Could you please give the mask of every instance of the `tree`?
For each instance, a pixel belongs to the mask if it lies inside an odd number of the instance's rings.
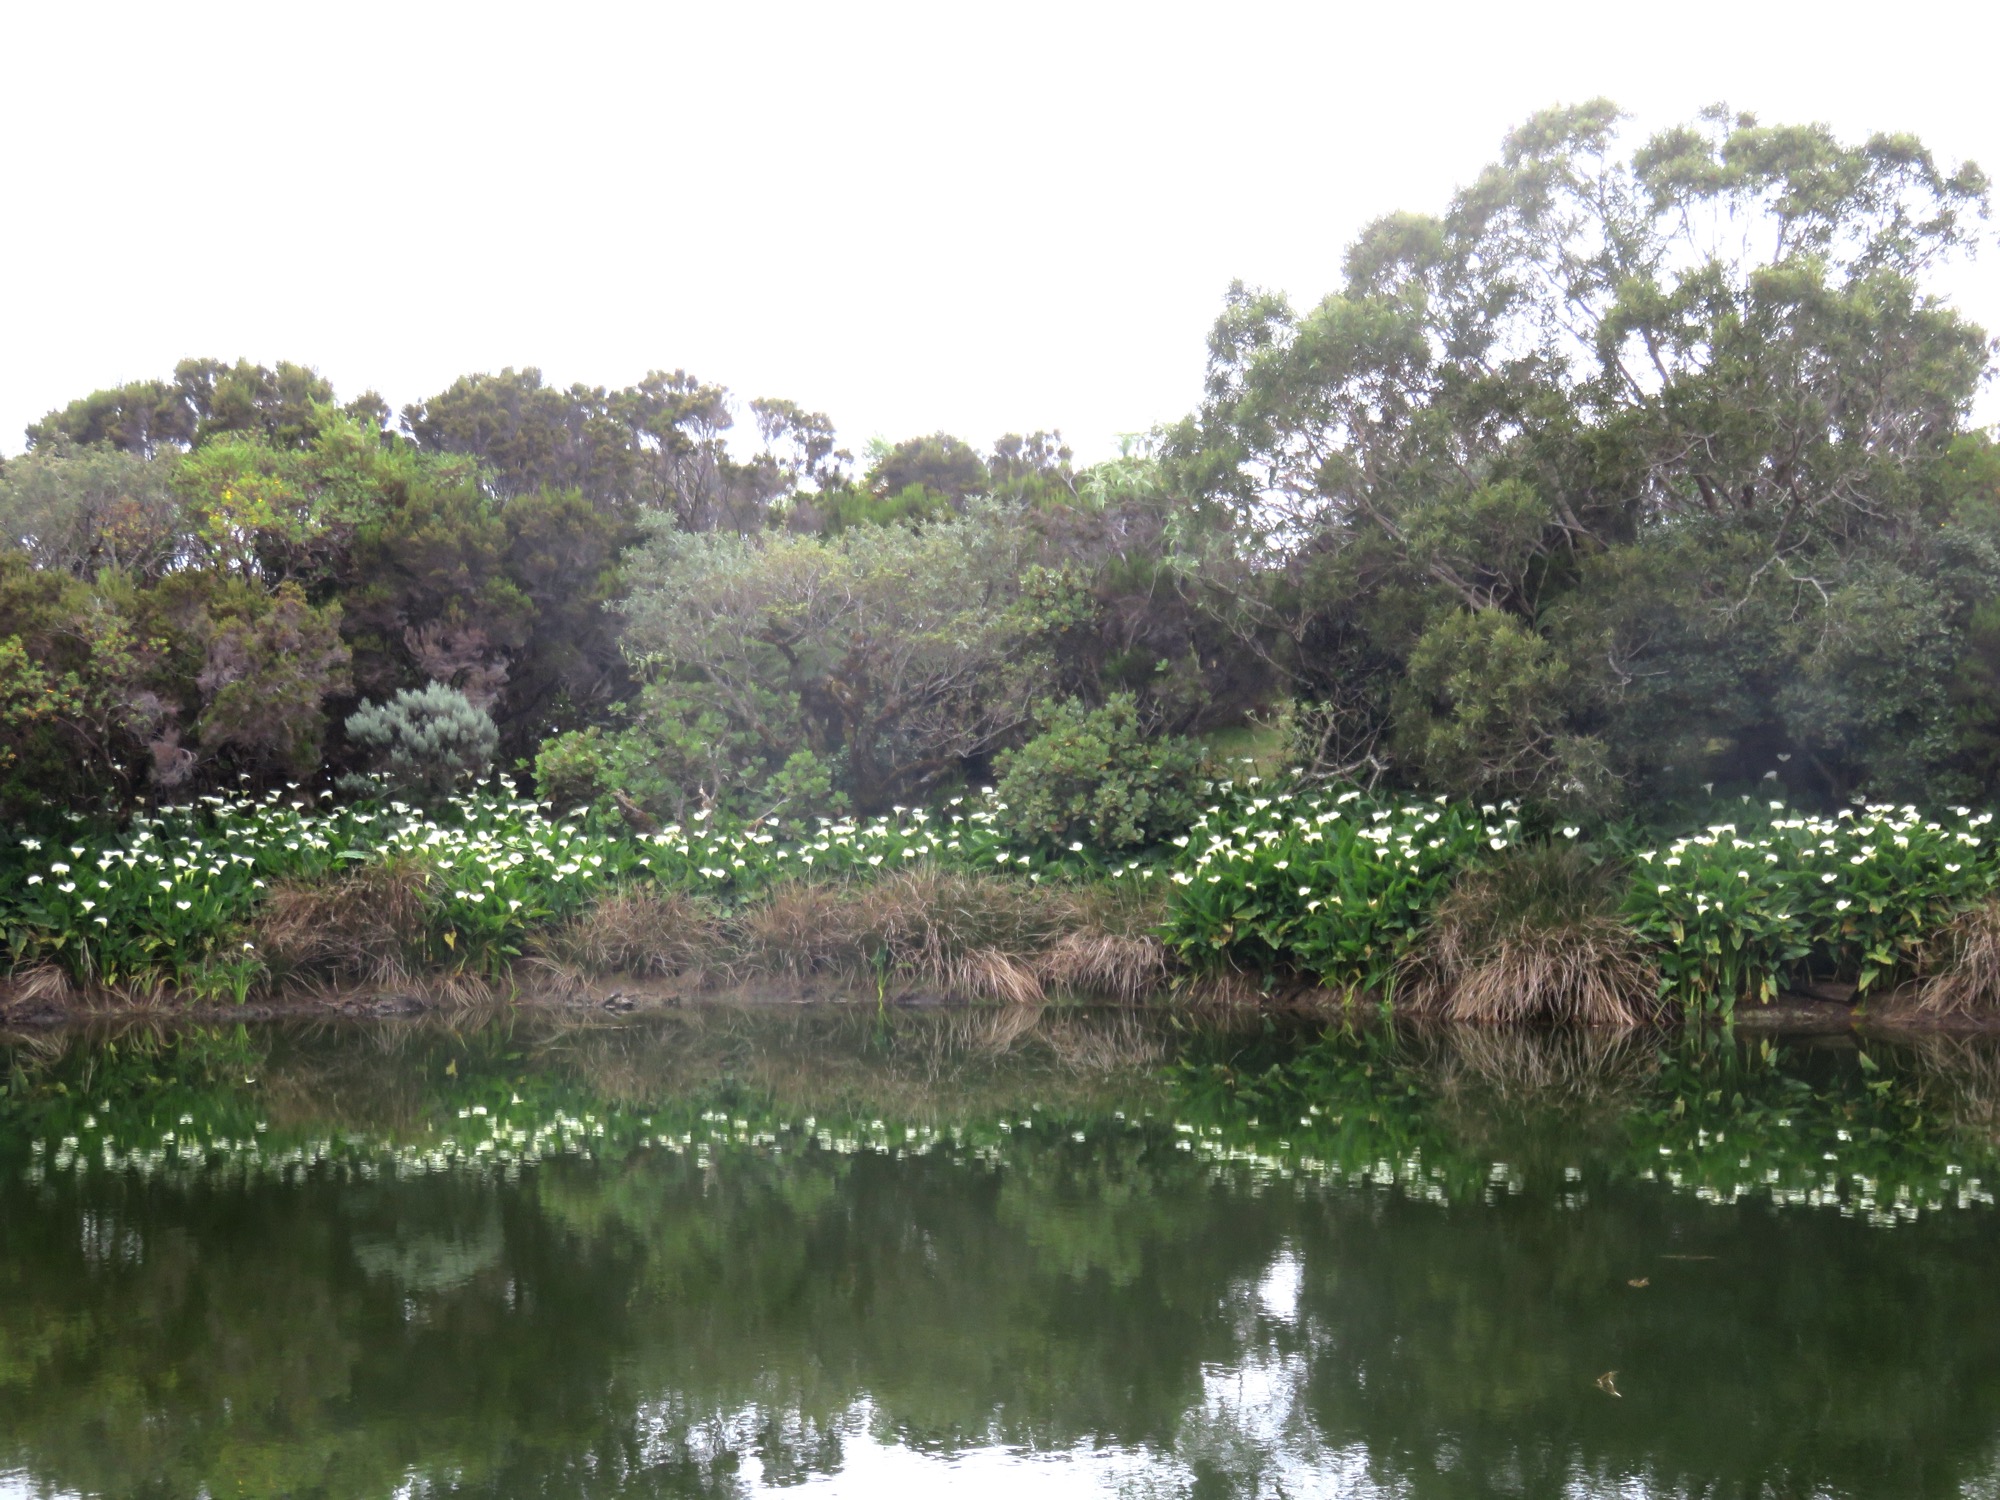
[[[1184,739],[1148,736],[1131,694],[1116,694],[1101,707],[1091,708],[1071,699],[1043,709],[1039,732],[1016,750],[1004,751],[994,760],[1002,825],[1019,837],[1059,847],[1084,838],[1107,850],[1140,848],[1187,829],[1199,815],[1198,796],[1206,763],[1200,747]]]
[[[961,439],[939,431],[928,436],[908,439],[878,453],[867,478],[868,487],[879,496],[898,496],[916,486],[957,506],[970,496],[987,492],[991,482],[991,473],[977,452]]]
[[[827,539],[779,534],[690,536],[655,524],[632,564],[632,592],[625,604],[625,650],[646,682],[638,728],[673,757],[681,797],[757,788],[802,747],[838,771],[840,782],[864,812],[918,797],[1006,740],[1026,720],[1024,682],[1011,668],[1008,617],[1025,538],[1006,513],[977,508],[966,516],[932,524],[857,527]]]
[[[477,458],[495,495],[508,500],[543,490],[575,489],[600,508],[627,514],[656,510],[670,512],[684,530],[754,530],[763,525],[772,504],[802,485],[830,483],[847,455],[837,452],[829,419],[784,400],[761,399],[750,403],[764,447],[747,463],[731,456],[727,438],[734,421],[730,393],[682,372],[653,371],[633,386],[614,390],[577,384],[562,390],[545,384],[538,369],[465,376],[437,395],[403,409],[403,429],[425,451]]]
[[[54,442],[109,445],[141,457],[194,446],[220,433],[255,434],[281,447],[301,447],[311,441],[317,427],[316,410],[333,402],[333,387],[309,367],[281,361],[274,370],[239,359],[233,367],[215,359],[190,359],[179,362],[170,380],[143,380],[94,392],[30,426],[26,433],[31,448]]]
[[[1334,705],[1327,742],[1412,780],[1562,799],[1668,796],[1696,781],[1754,783],[1775,762],[1810,796],[1907,786],[1941,767],[1945,740],[1912,732],[1936,718],[1941,680],[1971,605],[2000,575],[1959,570],[1969,593],[1941,597],[1927,580],[1941,565],[1950,504],[1940,467],[1962,432],[1988,357],[1985,337],[1924,288],[1929,271],[1968,242],[1987,205],[1986,179],[1972,166],[1948,170],[1908,136],[1845,145],[1821,127],[1777,128],[1719,110],[1618,154],[1616,109],[1601,101],[1537,116],[1508,137],[1501,158],[1439,216],[1394,215],[1366,229],[1347,255],[1345,288],[1303,315],[1275,295],[1235,289],[1212,336],[1207,401],[1172,437],[1172,456],[1199,491],[1232,504],[1291,580],[1298,696]],[[1863,667],[1848,645],[1872,629],[1912,650],[1902,670],[1867,668],[1867,710],[1839,712],[1826,691]],[[1512,708],[1496,709],[1474,659],[1506,642]],[[1356,688],[1356,670],[1388,684],[1410,673],[1408,691]]]
[[[35,567],[88,579],[104,568],[153,577],[181,556],[184,543],[169,464],[150,462],[119,449],[78,447],[59,439],[0,467],[0,542],[20,549]]]

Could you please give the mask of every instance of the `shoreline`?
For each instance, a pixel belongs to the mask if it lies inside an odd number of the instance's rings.
[[[719,984],[615,974],[586,978],[527,974],[499,983],[443,975],[430,984],[376,985],[295,984],[241,1002],[177,998],[172,990],[136,995],[100,991],[58,997],[30,992],[17,980],[0,979],[0,1027],[47,1031],[98,1022],[154,1021],[196,1024],[385,1019],[518,1012],[619,1017],[688,1009],[757,1010],[816,1007],[913,1011],[997,1011],[1009,1009],[1105,1009],[1192,1014],[1251,1013],[1299,1018],[1371,1020],[1384,1014],[1381,1005],[1299,982],[1259,989],[1245,976],[1171,984],[1146,997],[1118,997],[1076,992],[1016,1002],[915,983],[882,989],[832,978],[823,983],[773,978]],[[1890,992],[1877,1007],[1785,991],[1769,1004],[1740,1006],[1729,1019],[1668,1011],[1639,1027],[1579,1027],[1574,1023],[1452,1021],[1392,1008],[1391,1016],[1451,1029],[1667,1030],[1709,1025],[1765,1034],[2000,1035],[2000,1018],[1920,1011],[1907,990]]]

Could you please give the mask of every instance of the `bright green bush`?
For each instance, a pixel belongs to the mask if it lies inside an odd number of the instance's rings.
[[[487,772],[498,746],[498,731],[491,717],[456,689],[434,681],[420,690],[401,690],[388,703],[377,705],[367,701],[345,722],[349,740],[375,756],[378,770],[393,789],[434,802]]]
[[[1043,730],[1021,747],[996,758],[998,804],[1003,830],[1024,841],[1063,845],[1089,843],[1107,851],[1142,848],[1188,828],[1197,818],[1206,760],[1200,745],[1177,737],[1147,738],[1139,721],[1136,698],[1119,693],[1095,710],[1071,699],[1048,710]]]
[[[612,747],[599,726],[586,728],[545,739],[534,760],[535,783],[544,798],[560,809],[588,807],[609,793],[612,787]]]

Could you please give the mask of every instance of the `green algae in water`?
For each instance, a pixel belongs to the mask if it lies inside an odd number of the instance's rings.
[[[1185,1027],[1120,1015],[896,1014],[698,1012],[623,1024],[135,1029],[24,1039],[8,1051],[0,1124],[0,1476],[0,1492],[111,1495],[742,1495],[768,1492],[1188,1495],[1957,1494],[1994,1484],[2000,1427],[1993,1143],[2000,1128],[2000,1056],[1975,1042],[1738,1044],[1727,1039]]]

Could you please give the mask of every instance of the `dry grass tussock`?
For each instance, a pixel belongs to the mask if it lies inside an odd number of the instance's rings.
[[[1522,847],[1492,865],[1467,871],[1440,905],[1402,973],[1411,1010],[1456,1021],[1492,1023],[1546,1019],[1607,1026],[1630,1026],[1644,1021],[1657,1010],[1658,976],[1642,942],[1620,915],[1623,881],[1574,845]]]
[[[1142,902],[1116,893],[1033,885],[998,877],[927,869],[895,873],[878,881],[840,885],[789,884],[736,918],[737,962],[742,972],[800,979],[815,975],[880,976],[885,983],[927,985],[956,995],[1025,1004],[1042,1001],[1051,991],[1079,991],[1134,1000],[1156,986],[1166,973],[1164,950],[1143,928],[1148,919]]]
[[[696,977],[727,962],[724,925],[711,907],[686,894],[650,888],[635,888],[614,892],[583,913],[533,940],[532,954],[561,969],[584,974],[620,974],[651,978]]]
[[[85,1015],[98,1013],[123,1015],[172,1009],[179,997],[168,981],[162,976],[143,976],[110,983],[75,977],[55,963],[37,962],[22,966],[5,976],[5,988],[0,990],[0,1012],[50,1010]]]
[[[331,880],[275,883],[253,921],[252,939],[269,972],[275,980],[319,979],[379,986],[411,985],[420,967],[425,924],[424,896],[429,874],[418,862],[385,861],[361,865]]]
[[[2000,901],[1989,901],[1966,910],[1927,942],[1919,963],[1921,977],[1913,1012],[1932,1017],[1973,1017],[1993,1014],[2000,1009]]]

